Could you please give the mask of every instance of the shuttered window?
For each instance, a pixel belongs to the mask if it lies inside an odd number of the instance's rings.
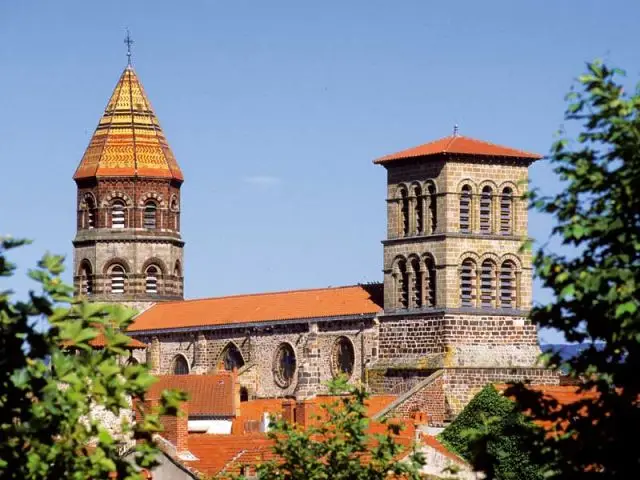
[[[156,216],[157,208],[154,202],[149,202],[144,206],[143,221],[143,225],[145,229],[156,229]]]
[[[125,204],[121,201],[118,200],[113,202],[111,209],[112,217],[112,228],[125,228]]]
[[[515,301],[516,288],[515,275],[515,266],[512,261],[507,261],[502,264],[500,272],[500,306],[503,308],[516,308]]]
[[[159,272],[158,268],[152,265],[147,268],[146,273],[145,286],[145,290],[147,294],[158,294],[158,276]]]
[[[492,191],[490,187],[484,187],[481,194],[480,203],[480,213],[479,217],[480,221],[480,232],[486,234],[491,233],[491,219],[492,197]]]
[[[460,197],[460,209],[459,214],[460,226],[460,231],[466,233],[470,232],[471,228],[471,189],[468,185],[464,185],[462,189]]]
[[[125,272],[123,267],[119,265],[116,265],[111,268],[110,276],[111,284],[111,294],[123,294],[125,290]]]
[[[493,308],[496,290],[495,279],[496,270],[495,265],[492,261],[487,260],[482,263],[480,275],[481,304],[482,308]]]
[[[512,233],[512,211],[513,199],[512,190],[508,187],[504,189],[500,198],[500,233],[504,235],[508,235]]]
[[[426,233],[432,234],[436,231],[437,225],[437,200],[435,186],[430,184],[428,187],[428,198],[427,196],[428,203],[428,209],[429,221],[428,223],[430,231]]]
[[[475,306],[475,302],[476,294],[475,290],[476,278],[475,263],[471,260],[465,260],[462,265],[460,275],[460,283],[461,307],[471,307]]]

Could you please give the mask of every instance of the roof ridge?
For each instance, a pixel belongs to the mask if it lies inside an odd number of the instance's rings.
[[[160,305],[177,304],[183,304],[187,302],[193,302],[207,300],[214,300],[234,298],[264,296],[291,293],[297,293],[330,290],[335,290],[351,288],[361,287],[365,284],[354,284],[350,285],[346,285],[333,287],[317,287],[304,289],[284,290],[279,291],[259,292],[243,294],[238,294],[226,295],[215,297],[205,297],[164,302],[159,302],[150,307],[149,310],[150,310]],[[374,282],[378,285],[382,285],[382,282]]]
[[[481,140],[476,138],[465,136],[460,136],[458,137],[463,137],[469,140],[477,143],[481,143],[493,146],[493,147],[502,148],[507,148],[510,150],[516,151],[527,155],[535,155],[539,156],[538,154],[517,148],[511,147],[506,147],[502,145],[492,142],[485,140]]]

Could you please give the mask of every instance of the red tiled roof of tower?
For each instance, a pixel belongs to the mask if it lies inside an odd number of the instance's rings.
[[[381,286],[376,284],[317,289],[253,294],[173,302],[158,303],[140,314],[129,328],[131,332],[148,330],[276,321],[317,318],[369,315],[382,311]]]
[[[183,176],[161,128],[159,122],[145,93],[141,83],[132,67],[128,65],[123,72],[115,88],[89,144],[74,175],[75,180],[98,177],[126,176],[170,178],[182,183]]]
[[[222,371],[213,375],[170,375],[158,376],[159,381],[152,385],[148,391],[147,398],[156,399],[160,397],[162,391],[166,389],[175,389],[187,392],[189,396],[188,403],[189,416],[233,417],[236,413],[235,406],[235,398],[233,373]]]
[[[418,157],[445,155],[504,157],[533,161],[543,158],[537,154],[515,149],[468,137],[455,135],[446,137],[421,145],[395,153],[384,156],[375,160],[375,164],[385,164],[393,161]]]

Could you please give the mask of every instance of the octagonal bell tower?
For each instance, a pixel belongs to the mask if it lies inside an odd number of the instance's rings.
[[[183,182],[183,176],[135,71],[130,62],[123,71],[73,178],[77,185],[77,231],[74,241],[74,282],[77,294],[87,296],[90,300],[123,303],[141,309],[154,302],[183,299],[183,241],[180,234],[180,189]]]

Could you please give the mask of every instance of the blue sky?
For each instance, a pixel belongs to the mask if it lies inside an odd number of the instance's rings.
[[[182,233],[187,243],[185,254],[186,294],[190,297],[338,285],[380,280],[385,217],[385,171],[371,164],[371,159],[450,134],[456,122],[462,134],[546,154],[563,119],[564,95],[587,61],[598,57],[627,69],[630,79],[638,79],[640,54],[636,35],[640,1],[586,0],[527,2],[499,1],[243,1],[41,1],[0,1],[0,154],[2,186],[0,190],[0,233],[35,239],[35,243],[12,256],[23,267],[33,265],[45,249],[71,257],[75,222],[75,184],[70,180],[125,63],[124,28],[130,27],[134,41],[134,63],[184,173]],[[552,191],[559,186],[545,161],[531,168],[532,184]],[[547,240],[552,220],[532,214],[530,232],[538,242]],[[31,286],[23,276],[11,282],[21,295]],[[543,340],[559,340],[554,332],[542,332]],[[548,297],[536,287],[537,299]]]

